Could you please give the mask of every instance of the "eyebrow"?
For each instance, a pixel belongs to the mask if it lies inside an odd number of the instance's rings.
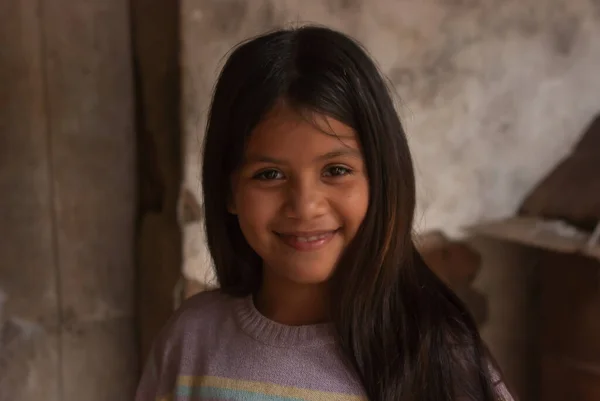
[[[343,156],[349,156],[359,158],[363,158],[359,150],[352,148],[340,148],[342,149],[337,149],[319,156],[314,159],[314,161],[324,161]],[[285,160],[272,157],[265,155],[250,155],[243,161],[247,164],[258,163],[287,164],[289,163]]]

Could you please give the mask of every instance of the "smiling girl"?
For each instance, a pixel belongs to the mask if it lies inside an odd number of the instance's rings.
[[[139,386],[136,400],[279,400],[466,401],[512,400],[479,336],[476,325],[462,302],[429,270],[416,250],[412,236],[416,181],[406,137],[381,74],[361,46],[343,34],[322,27],[302,27],[271,32],[241,44],[229,56],[216,85],[207,126],[203,165],[203,188],[207,239],[221,289],[192,296],[176,313],[158,337]]]

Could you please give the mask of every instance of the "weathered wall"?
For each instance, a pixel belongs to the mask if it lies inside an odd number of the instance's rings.
[[[51,1],[9,0],[0,3],[0,401],[20,401],[131,400],[136,378],[136,355],[133,314],[133,244],[135,172],[134,159],[133,110],[127,3],[120,1]]]
[[[353,35],[366,45],[394,84],[400,100],[399,109],[409,136],[416,163],[419,188],[417,225],[421,230],[440,229],[457,236],[462,226],[482,220],[511,214],[525,195],[568,150],[600,107],[600,2],[593,0],[467,0],[461,1],[439,0],[300,1],[294,0],[184,0],[182,6],[184,86],[184,128],[187,135],[185,187],[200,199],[200,146],[210,94],[217,71],[230,47],[242,39],[282,24],[312,22],[325,24]],[[527,316],[533,306],[528,269],[519,269],[519,263],[529,264],[533,256],[515,248],[480,243],[485,265],[476,283],[489,297],[489,317],[483,333],[517,387],[527,394],[527,368],[519,354],[533,339],[525,332],[528,327]],[[200,222],[187,223],[184,228],[184,275],[205,282],[210,275]]]

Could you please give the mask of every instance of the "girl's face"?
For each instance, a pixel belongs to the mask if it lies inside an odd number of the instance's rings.
[[[264,279],[289,284],[318,284],[327,281],[331,275],[342,252],[354,237],[367,212],[369,187],[366,171],[357,136],[351,128],[329,117],[315,116],[316,124],[305,120],[294,111],[284,106],[277,106],[253,132],[249,140],[242,165],[232,179],[232,197],[229,211],[237,215],[241,229],[248,243],[263,260]]]

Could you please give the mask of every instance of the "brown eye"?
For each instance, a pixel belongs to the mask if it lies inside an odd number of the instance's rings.
[[[349,169],[343,166],[331,166],[324,170],[326,171],[322,174],[327,177],[335,177],[348,175],[352,173],[353,172]]]
[[[283,178],[283,174],[282,173],[278,171],[273,169],[268,169],[270,170],[264,170],[253,176],[253,179],[265,181],[268,181],[275,180]]]

